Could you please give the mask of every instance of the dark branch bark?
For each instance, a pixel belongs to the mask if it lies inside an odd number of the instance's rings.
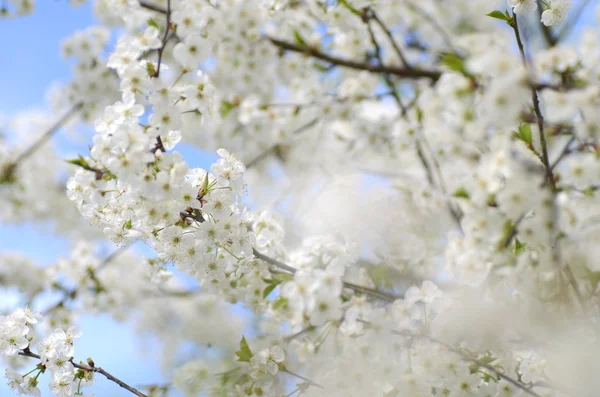
[[[367,287],[360,286],[349,282],[343,282],[344,287],[352,290],[356,292],[371,296],[380,300],[391,302],[402,298],[402,297],[382,291],[374,289]],[[261,253],[255,249],[253,249],[253,253],[257,258],[266,262],[278,268],[286,271],[292,274],[296,273],[297,269],[282,262],[276,259]]]
[[[531,96],[538,127],[541,146],[542,148],[542,162],[544,166],[546,176],[546,180],[550,185],[554,193],[556,191],[556,187],[552,168],[550,164],[547,144],[544,129],[544,119],[541,111],[538,94],[535,87],[531,85]],[[518,19],[517,15],[513,13],[514,22],[512,26],[514,31],[519,50],[524,67],[528,70],[529,66],[521,38],[518,25]]]
[[[86,371],[99,373],[106,377],[106,378],[139,397],[149,397],[138,390],[119,379],[109,373],[103,369],[99,367],[83,364],[77,364],[71,360],[74,367]],[[30,351],[28,347],[22,351],[18,353],[21,356],[39,359],[42,357]]]
[[[314,47],[303,46],[273,37],[267,36],[269,41],[283,50],[299,53],[339,66],[357,70],[363,70],[375,73],[384,73],[410,79],[426,78],[435,81],[442,75],[441,71],[416,68],[410,68],[387,65],[372,64],[338,57],[325,53]]]
[[[166,14],[167,10],[160,6],[156,5],[149,1],[143,0],[139,0],[139,3],[141,7],[160,13]]]
[[[11,181],[18,165],[37,151],[47,141],[80,110],[84,103],[80,102],[76,104],[53,125],[29,147],[25,150],[12,162],[3,170],[0,170],[0,183],[3,181]]]
[[[158,78],[160,74],[161,64],[163,53],[168,41],[169,35],[170,24],[171,10],[171,0],[167,0],[166,21],[165,33],[163,38],[162,45],[158,51],[158,58],[156,72],[154,77]],[[162,146],[162,142],[160,142],[160,136],[159,138],[159,142]]]

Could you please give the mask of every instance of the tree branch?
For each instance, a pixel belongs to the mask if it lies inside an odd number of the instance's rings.
[[[158,52],[158,60],[156,72],[153,77],[158,78],[160,74],[161,64],[163,53],[168,41],[168,36],[170,27],[171,7],[171,0],[167,0],[166,21],[165,33],[163,38],[163,42]]]
[[[413,338],[415,337],[428,340],[444,347],[448,350],[461,356],[466,361],[472,362],[477,365],[486,369],[498,377],[518,388],[522,390],[526,393],[534,397],[542,397],[541,395],[535,392],[517,380],[507,375],[503,372],[494,367],[489,364],[482,362],[478,359],[442,341],[427,335],[416,335],[408,332],[394,331],[390,331],[394,334],[406,337]],[[368,322],[363,321],[364,323],[369,324]]]
[[[540,23],[540,26],[543,37],[549,47],[553,47],[558,43],[559,39],[553,35],[552,31],[550,27]],[[542,4],[543,5],[541,0],[537,0],[537,5],[538,15],[540,19],[543,12]],[[516,25],[516,14],[514,17]]]
[[[83,102],[78,102],[66,113],[29,147],[24,151],[0,173],[0,182],[3,180],[11,180],[18,165],[32,155],[80,110],[83,105]]]
[[[393,294],[378,290],[367,287],[361,286],[348,282],[343,282],[344,287],[352,290],[356,292],[371,296],[384,301],[391,302],[403,298]],[[297,269],[278,260],[261,253],[255,249],[253,249],[253,253],[257,258],[274,266],[281,269],[293,274],[297,273]]]
[[[71,360],[74,367],[85,371],[100,373],[104,376],[109,380],[117,384],[121,387],[127,390],[135,395],[139,397],[149,397],[138,390],[119,379],[109,373],[100,367],[92,366],[94,365],[77,364]],[[22,351],[18,353],[21,356],[33,358],[37,359],[41,359],[40,356],[30,351],[28,347]]]
[[[393,47],[395,51],[402,63],[406,68],[410,69],[411,67],[408,61],[399,45],[393,36],[391,32],[373,9],[371,9],[371,17],[380,27],[388,38]]]
[[[162,7],[145,0],[139,0],[139,2],[140,6],[149,10],[164,14],[166,14],[167,10]]]
[[[544,119],[541,111],[538,94],[536,88],[531,85],[531,95],[539,132],[540,141],[542,149],[542,162],[545,168],[546,180],[550,185],[553,192],[556,192],[556,187],[552,168],[550,164],[546,139],[544,129]],[[517,15],[513,13],[513,18],[514,22],[512,25],[514,31],[522,61],[526,70],[529,70],[529,66],[520,34],[518,24],[518,19]]]
[[[362,15],[362,19],[366,26],[368,30],[370,38],[375,50],[375,57],[380,65],[383,66],[384,64],[381,52],[381,48],[376,38],[373,30],[371,24],[371,19],[374,19],[374,12],[372,12],[370,8],[364,8]],[[390,90],[392,95],[398,106],[403,117],[407,114],[407,108],[402,102],[396,90],[395,85],[390,76],[387,72],[382,72],[382,75],[386,84]],[[410,69],[406,64],[405,59],[403,59],[406,68]]]
[[[362,70],[377,73],[385,73],[411,79],[426,78],[436,82],[441,75],[441,71],[415,68],[410,68],[387,65],[372,64],[334,56],[320,51],[319,48],[300,45],[270,36],[265,36],[269,41],[283,50],[304,54],[308,56],[328,62],[335,65],[357,70]]]

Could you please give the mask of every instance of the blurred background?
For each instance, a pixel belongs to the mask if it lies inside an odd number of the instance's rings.
[[[46,97],[53,84],[68,81],[71,74],[71,64],[60,57],[60,41],[76,31],[96,24],[90,2],[75,8],[63,0],[39,0],[33,15],[0,21],[0,36],[2,40],[2,62],[0,66],[0,128],[3,128],[4,121],[21,112],[34,110],[47,111]],[[77,359],[84,360],[88,357],[93,357],[96,363],[123,380],[136,387],[149,384],[160,384],[168,381],[160,369],[160,363],[151,357],[156,345],[151,338],[140,337],[132,327],[115,321],[108,315],[87,315],[80,318],[79,325],[84,335],[76,344]],[[42,266],[54,263],[61,256],[68,256],[71,249],[67,240],[53,233],[51,228],[40,224],[29,224],[9,225],[0,223],[0,252],[22,252]],[[72,158],[85,153],[93,131],[79,131],[76,135],[65,131],[54,136],[54,144],[63,157]],[[181,144],[177,150],[183,154],[191,167],[209,168],[216,157],[213,153],[203,152]],[[96,377],[95,386],[86,390],[97,396],[117,397],[131,395],[102,377]],[[575,7],[582,3],[589,3],[571,36],[577,36],[584,26],[594,23],[594,10],[597,0],[589,1],[574,1]],[[11,307],[14,302],[14,294],[10,291],[0,291],[0,310]],[[5,381],[0,381],[0,396],[13,395]],[[151,256],[147,248],[138,243],[133,249]],[[50,395],[46,380],[39,383],[44,395]],[[48,296],[47,301],[48,306],[57,301],[57,296]],[[105,252],[110,253],[112,249],[105,247]],[[495,2],[490,1],[491,11]],[[56,120],[62,115],[56,114]]]

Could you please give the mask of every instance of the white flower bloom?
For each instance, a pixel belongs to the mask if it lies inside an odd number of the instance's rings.
[[[52,392],[58,397],[70,397],[74,395],[74,389],[73,391],[74,381],[74,374],[71,372],[61,372],[54,376],[53,377],[53,382],[50,383],[50,388]]]
[[[563,20],[566,16],[572,4],[571,0],[549,0],[549,7],[542,13],[541,20],[542,23],[547,26],[551,26]]]
[[[525,13],[533,11],[537,9],[537,4],[536,0],[507,0],[510,7],[512,7],[515,14]]]
[[[183,67],[189,70],[195,70],[202,61],[206,60],[210,52],[211,43],[198,35],[190,35],[185,38],[184,42],[178,43],[173,50],[173,56],[179,63]]]

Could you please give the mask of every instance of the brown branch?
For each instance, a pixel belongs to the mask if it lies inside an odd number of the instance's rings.
[[[558,33],[557,37],[557,41],[559,41],[566,37],[578,23],[580,18],[584,11],[590,3],[590,0],[584,0],[580,5],[577,10],[566,24],[564,24],[562,29]]]
[[[531,89],[531,96],[536,117],[539,133],[540,141],[542,149],[542,162],[545,168],[546,180],[550,185],[553,192],[556,192],[556,187],[552,168],[550,164],[547,144],[544,129],[544,119],[541,111],[538,94],[536,88],[532,86]],[[518,25],[518,19],[517,15],[513,13],[513,18],[514,22],[512,25],[514,31],[522,61],[525,68],[529,70],[529,65],[521,38]]]
[[[572,143],[577,139],[574,136],[570,138],[568,142],[563,149],[560,154],[551,166],[551,170],[554,170],[563,159],[570,153],[571,153],[570,147]]]
[[[263,151],[258,155],[247,163],[245,165],[246,169],[252,168],[254,167],[265,159],[272,154],[276,152],[279,146],[280,145],[276,144],[272,146]]]
[[[149,397],[142,393],[133,387],[127,384],[109,373],[100,367],[97,367],[93,365],[87,365],[82,363],[78,364],[72,361],[71,358],[71,362],[75,368],[90,372],[94,372],[102,374],[104,376],[109,380],[117,384],[121,387],[127,390],[135,395],[139,397]],[[40,356],[30,351],[28,346],[27,348],[17,354],[21,356],[33,358],[37,359],[41,359]],[[93,364],[93,361],[89,360],[87,361]]]
[[[375,57],[380,65],[383,66],[384,64],[381,51],[381,48],[376,38],[373,30],[371,24],[371,19],[374,19],[374,13],[371,12],[370,8],[364,8],[362,15],[362,21],[366,24],[370,38],[375,50]],[[403,117],[407,114],[407,108],[402,102],[396,90],[395,85],[390,76],[388,72],[382,72],[382,75],[386,84],[390,90],[392,95],[398,106]],[[405,68],[409,69],[405,62]]]
[[[403,298],[387,292],[358,285],[348,282],[343,282],[344,287],[352,290],[359,293],[365,294],[384,301],[391,302]],[[270,257],[260,252],[255,249],[253,249],[254,256],[276,267],[286,271],[292,274],[296,274],[297,269],[278,260]]]
[[[391,32],[373,9],[369,12],[371,13],[371,17],[380,27],[388,38],[400,60],[405,67],[410,69],[411,67],[408,61],[399,45],[395,39]]]
[[[517,380],[507,375],[503,372],[489,364],[481,361],[475,357],[460,350],[442,341],[427,335],[419,335],[401,331],[390,331],[394,334],[410,338],[417,338],[424,339],[442,346],[452,352],[461,356],[463,360],[471,362],[488,370],[498,377],[518,388],[522,390],[526,393],[534,397],[542,397],[541,395],[535,392]],[[362,323],[370,324],[369,322],[361,321]]]
[[[82,108],[84,102],[78,102],[66,113],[57,121],[41,136],[29,147],[25,150],[0,173],[0,181],[5,180],[11,180],[18,165],[33,154],[47,141],[65,124]]]
[[[411,79],[426,78],[434,81],[438,80],[442,73],[440,71],[415,68],[410,68],[387,65],[372,64],[334,56],[321,51],[315,47],[304,46],[269,36],[265,36],[269,41],[283,50],[304,54],[308,56],[328,62],[335,65],[357,70],[362,70],[377,73],[385,73]]]
[[[78,283],[82,284],[88,276],[95,284],[95,288],[98,292],[105,290],[101,283],[97,277],[97,273],[103,269],[117,257],[122,253],[128,249],[131,245],[125,245],[118,248],[101,262],[96,269],[89,270],[83,278]],[[44,310],[43,314],[49,313],[65,305],[70,300],[74,300],[79,293],[79,284],[76,288],[69,289],[63,286],[57,285],[58,288],[64,292],[63,298],[60,301]]]
[[[448,47],[454,51],[454,47],[452,43],[452,40],[450,36],[442,26],[436,21],[434,16],[412,2],[408,2],[408,6],[416,13],[421,16],[424,20],[431,24],[432,27],[439,33],[446,45]]]
[[[540,26],[543,37],[549,47],[554,47],[558,43],[559,39],[553,35],[552,31],[550,27],[540,23]],[[541,0],[537,0],[538,10],[538,16],[541,18],[543,11],[542,5],[543,5]],[[516,15],[514,18],[516,23]]]
[[[167,14],[168,11],[162,7],[145,0],[139,0],[139,4],[140,6],[149,10],[164,14]]]
[[[272,154],[277,154],[281,151],[282,145],[280,142],[280,144],[276,144],[268,148],[263,151],[256,157],[245,164],[245,168],[248,169],[254,167],[265,159]],[[316,118],[301,126],[292,132],[292,134],[299,134],[314,126],[319,122],[319,118]],[[279,155],[280,159],[283,160],[283,156]]]
[[[156,72],[153,77],[158,78],[160,74],[161,64],[163,53],[168,41],[168,36],[170,27],[171,9],[171,0],[167,0],[166,21],[165,33],[163,39],[162,45],[158,51],[158,58]]]

